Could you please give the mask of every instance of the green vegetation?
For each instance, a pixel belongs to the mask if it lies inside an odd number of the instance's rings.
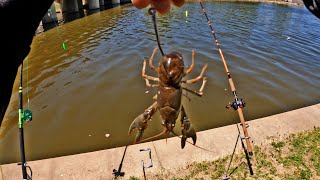
[[[250,175],[244,153],[235,154],[231,167],[228,173],[232,172],[238,165],[238,167],[231,176],[232,179],[264,179],[268,180],[277,179],[298,180],[305,179],[305,180],[312,179],[320,179],[320,128],[315,128],[314,130],[293,135],[292,135],[281,141],[275,140],[271,143],[266,145],[254,147],[254,155],[251,160],[254,172],[254,176]],[[216,160],[190,164],[185,170],[179,170],[175,173],[165,173],[154,175],[147,174],[147,179],[170,179],[174,180],[205,179],[221,179],[228,164],[231,156],[229,156]],[[139,179],[134,176],[129,179]]]
[[[132,176],[131,175],[129,180],[139,180],[139,178]]]

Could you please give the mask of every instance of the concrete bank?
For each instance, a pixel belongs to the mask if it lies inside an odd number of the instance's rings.
[[[177,137],[170,138],[166,141],[162,140],[134,145],[128,146],[121,171],[126,175],[121,179],[128,179],[132,176],[139,177],[143,177],[143,173],[141,165],[141,160],[148,164],[148,153],[138,151],[143,148],[151,148],[153,163],[153,167],[145,170],[147,175],[151,173],[171,172],[185,167],[190,163],[216,159],[224,155],[232,153],[237,135],[237,129],[235,125],[230,125],[224,127],[198,132],[198,138],[197,145],[211,151],[210,152],[200,149],[188,143],[183,151],[180,147],[180,139]],[[61,180],[84,179],[88,180],[109,179],[113,179],[112,170],[118,168],[120,163],[125,149],[125,147],[116,148],[68,156],[49,159],[27,162],[33,168],[33,179],[50,180],[57,179]],[[315,127],[320,127],[320,104],[316,104],[311,106],[255,120],[249,122],[249,135],[252,137],[253,145],[259,145],[263,143],[286,136],[290,134],[313,129]],[[14,180],[21,179],[21,168],[15,164],[1,165],[4,180]],[[241,150],[240,143],[238,149]]]

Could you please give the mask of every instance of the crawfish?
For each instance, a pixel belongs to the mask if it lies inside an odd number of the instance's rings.
[[[192,65],[184,72],[184,62],[181,54],[177,52],[173,52],[162,56],[156,69],[153,65],[153,59],[157,49],[155,48],[149,60],[149,66],[159,77],[148,76],[145,71],[146,65],[146,60],[143,61],[142,77],[145,81],[147,87],[158,87],[157,93],[154,97],[155,102],[141,114],[133,120],[129,128],[129,136],[135,128],[139,130],[135,138],[134,143],[136,143],[140,141],[144,131],[148,127],[148,122],[156,111],[159,110],[164,128],[163,132],[153,137],[142,140],[141,142],[147,141],[165,134],[169,135],[170,132],[174,133],[173,130],[180,111],[181,111],[181,125],[182,129],[181,148],[183,149],[185,146],[187,138],[192,138],[194,145],[197,139],[196,132],[189,119],[181,102],[183,95],[187,97],[183,92],[183,90],[190,92],[201,97],[203,94],[203,90],[207,81],[207,77],[202,77],[207,67],[207,63],[203,68],[199,76],[193,79],[187,80],[183,80],[183,77],[191,73],[194,67],[194,61],[195,53],[193,49],[192,54]],[[203,79],[202,85],[199,91],[194,91],[181,86],[182,83],[189,84],[194,83]],[[158,82],[155,84],[151,84],[150,81]]]

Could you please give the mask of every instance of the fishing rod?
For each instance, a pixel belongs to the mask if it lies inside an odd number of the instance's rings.
[[[125,172],[121,172],[124,159],[128,145],[125,147],[125,148],[122,158],[121,162],[118,169],[119,170],[113,169],[113,174],[115,178],[115,179],[120,176],[123,177],[125,174]]]
[[[30,167],[28,166],[27,166],[25,154],[24,138],[24,134],[23,125],[25,122],[30,122],[32,119],[32,112],[29,110],[23,110],[23,102],[22,83],[23,65],[23,63],[21,63],[20,70],[20,77],[19,96],[19,131],[20,147],[21,163],[20,163],[17,165],[21,165],[22,170],[22,174],[23,180],[31,180],[32,178],[32,171]],[[30,171],[31,173],[29,176],[27,173],[27,167]]]
[[[237,140],[234,147],[233,152],[231,156],[230,162],[229,162],[227,170],[225,171],[223,176],[220,178],[223,180],[229,180],[231,175],[243,164],[246,162],[242,161],[238,166],[233,169],[231,173],[228,174],[229,169],[230,169],[233,158],[235,154],[235,152],[239,139],[240,139],[242,147],[244,151],[247,162],[247,165],[249,169],[250,175],[254,175],[253,168],[252,170],[252,165],[250,161],[250,157],[247,150],[246,149],[244,144],[243,139],[240,132],[239,125],[237,124],[238,135],[237,136]]]
[[[246,140],[246,146],[247,144],[246,151],[248,152],[249,156],[252,156],[253,154],[252,148],[249,135],[248,136],[247,125],[245,121],[243,113],[242,108],[245,107],[245,102],[243,99],[239,99],[237,95],[235,86],[233,81],[225,59],[223,54],[219,43],[214,30],[208,17],[205,9],[203,5],[202,4],[201,0],[199,0],[199,5],[200,3],[203,12],[207,20],[208,25],[210,28],[215,41],[215,43],[217,47],[221,57],[226,73],[232,93],[234,97],[234,101],[226,106],[226,108],[231,108],[231,107],[238,112],[240,120],[244,135],[244,139]]]

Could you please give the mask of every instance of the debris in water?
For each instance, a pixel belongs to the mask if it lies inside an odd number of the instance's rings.
[[[108,138],[109,136],[110,138],[110,134],[107,133],[105,136]]]
[[[89,133],[89,138],[91,136]]]
[[[292,38],[288,37],[287,36],[287,40],[290,40]]]
[[[146,94],[150,92],[148,91],[145,92]]]

